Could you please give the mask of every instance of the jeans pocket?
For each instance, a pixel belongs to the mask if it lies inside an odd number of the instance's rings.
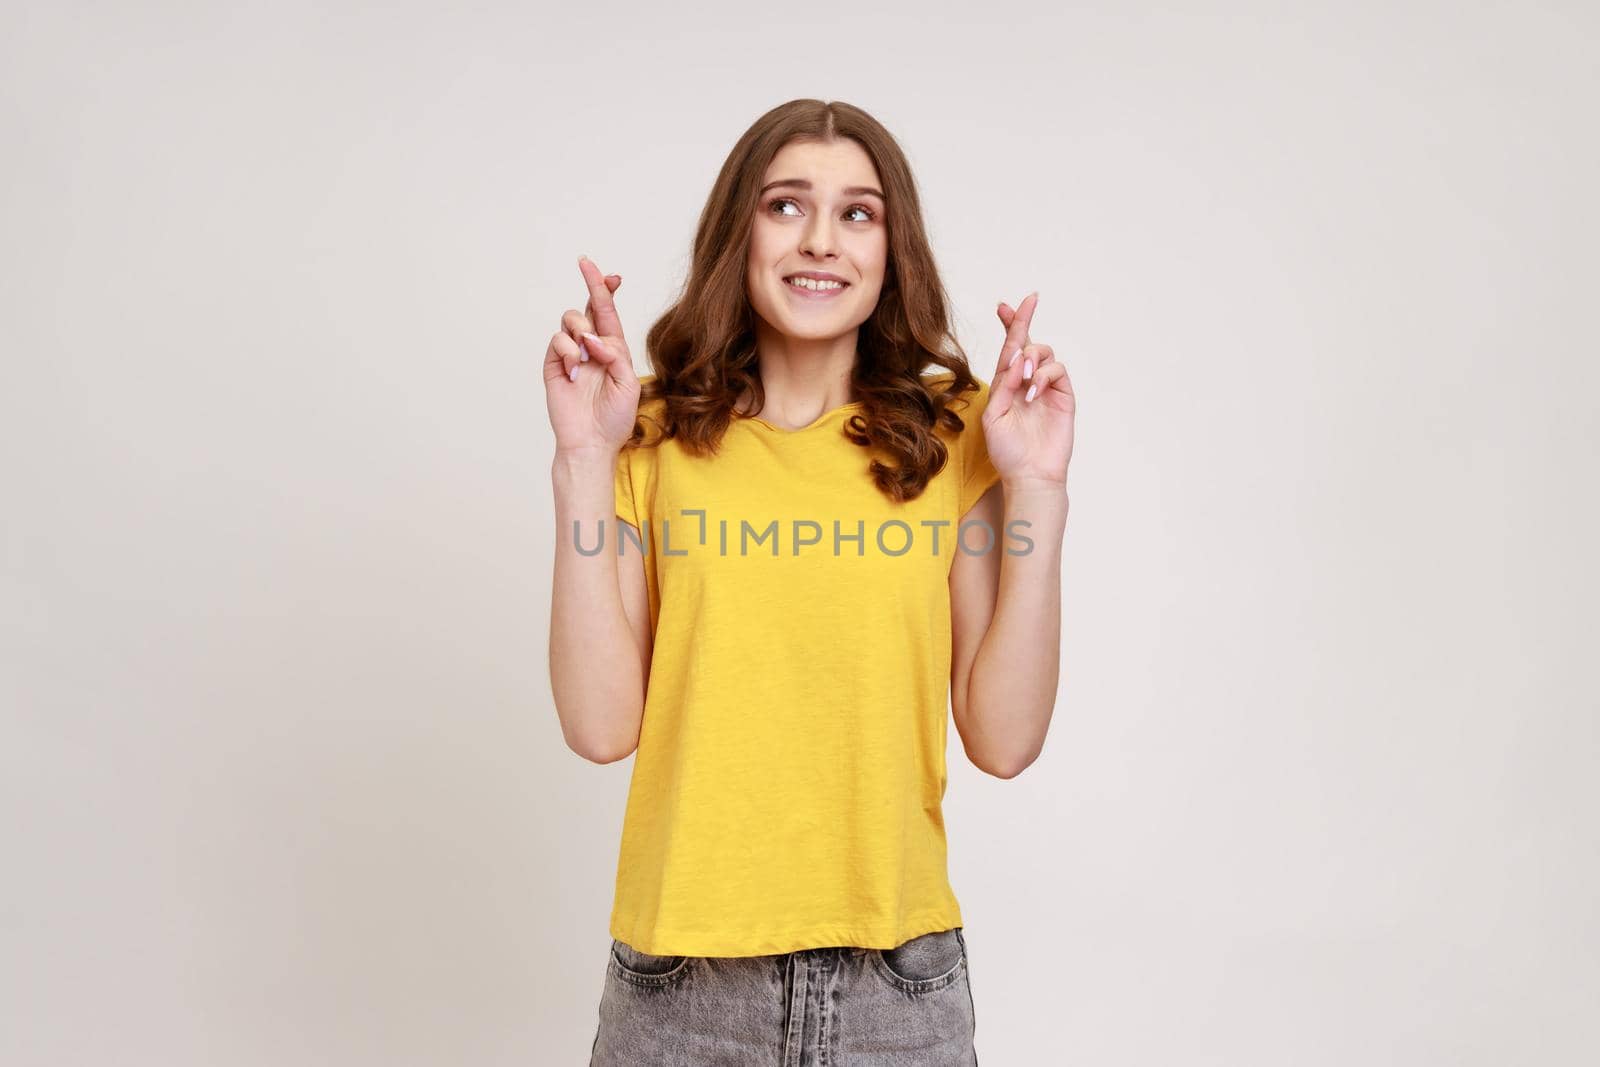
[[[610,951],[612,968],[619,978],[638,985],[651,986],[660,986],[668,984],[680,978],[687,969],[692,957],[680,955],[658,955],[642,952],[613,937]]]
[[[959,927],[915,937],[894,948],[886,950],[872,950],[871,954],[876,971],[894,988],[909,994],[924,994],[945,988],[960,978],[967,964],[966,946]]]

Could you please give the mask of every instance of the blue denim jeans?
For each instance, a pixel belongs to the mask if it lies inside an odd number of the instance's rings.
[[[612,939],[590,1067],[651,1065],[658,1067],[975,1067],[975,1009],[969,982],[967,951],[961,927],[916,937],[891,950],[833,946],[751,957],[655,956]]]

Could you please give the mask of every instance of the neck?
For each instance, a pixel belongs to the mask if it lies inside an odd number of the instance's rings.
[[[852,402],[852,377],[856,362],[857,329],[835,338],[816,339],[787,337],[763,322],[757,322],[757,359],[765,400],[765,407],[755,414],[782,424],[806,425],[824,413]]]

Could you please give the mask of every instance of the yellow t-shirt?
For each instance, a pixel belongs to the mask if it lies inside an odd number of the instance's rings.
[[[842,435],[859,403],[832,410],[807,427],[786,431],[758,418],[734,418],[716,455],[695,458],[646,422],[647,445],[621,450],[616,471],[616,515],[635,527],[644,546],[654,644],[641,730],[625,813],[609,933],[637,950],[660,955],[748,956],[838,945],[888,949],[919,935],[964,925],[949,879],[942,809],[952,647],[948,577],[957,552],[1003,551],[1002,532],[972,523],[956,547],[959,521],[999,476],[988,457],[980,419],[990,390],[983,381],[954,406],[966,426],[958,437],[937,429],[951,451],[948,463],[916,500],[894,504],[877,489],[868,473],[869,452]],[[605,550],[617,552],[616,533],[632,533],[608,528]],[[664,401],[642,404],[641,415],[658,415]]]

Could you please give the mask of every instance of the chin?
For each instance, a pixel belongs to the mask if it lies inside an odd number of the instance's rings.
[[[834,314],[807,319],[799,319],[791,315],[785,315],[780,319],[784,334],[798,339],[811,340],[825,340],[835,338],[847,333],[860,324],[853,321],[851,316]]]
[[[814,341],[829,341],[844,335],[849,332],[849,328],[820,328],[812,327],[804,329],[787,329],[783,332],[789,337],[797,340]]]

